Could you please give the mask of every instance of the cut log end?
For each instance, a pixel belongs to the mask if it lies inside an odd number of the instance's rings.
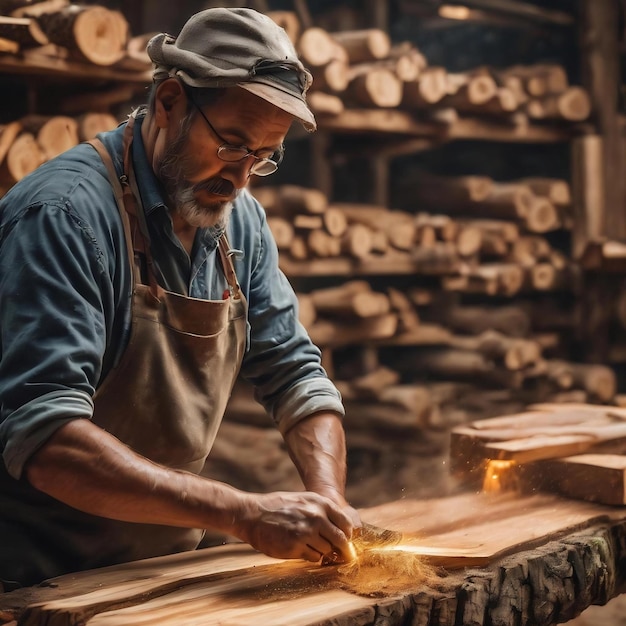
[[[122,15],[117,12],[96,6],[82,12],[76,18],[73,29],[76,46],[82,55],[90,62],[96,65],[105,66],[112,65],[122,59],[125,53],[126,43],[128,35],[128,26]]]
[[[383,108],[392,108],[396,107],[401,103],[403,94],[403,84],[394,73],[389,70],[381,68],[376,68],[366,74],[355,77],[350,84],[350,88],[354,96],[361,104]]]
[[[44,123],[37,134],[37,140],[43,151],[46,159],[51,159],[74,146],[78,144],[79,138],[77,121],[73,118],[65,116],[54,116]]]
[[[2,170],[0,173],[0,184],[9,186],[19,181],[42,164],[45,160],[45,156],[33,134],[24,132],[17,137],[10,147],[6,155]]]
[[[527,229],[536,233],[546,233],[557,229],[560,225],[560,221],[558,213],[555,206],[546,198],[534,197],[532,204],[525,216],[525,221]]]
[[[114,129],[117,125],[117,121],[113,115],[106,113],[86,113],[78,118],[78,130],[79,140],[82,141],[88,140],[94,138],[99,133],[108,131]]]
[[[300,55],[305,65],[313,67],[320,67],[329,63],[335,56],[336,50],[331,37],[328,32],[323,29],[316,27],[312,27],[305,30],[300,37],[297,47]]]

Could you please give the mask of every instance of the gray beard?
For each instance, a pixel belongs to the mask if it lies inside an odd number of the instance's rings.
[[[159,165],[157,174],[174,209],[188,224],[194,227],[203,228],[221,226],[225,227],[233,207],[232,201],[225,201],[216,202],[206,205],[199,205],[195,198],[195,191],[201,188],[214,193],[232,194],[233,188],[230,182],[220,178],[213,178],[196,185],[192,185],[185,179],[185,159],[181,157],[191,123],[191,119],[187,117],[182,121],[180,132],[177,137],[167,148]]]
[[[206,206],[199,206],[195,200],[194,195],[194,187],[188,186],[180,187],[175,191],[175,201],[176,211],[189,225],[199,228],[205,228],[217,226],[226,227],[233,207],[233,202],[224,202],[216,203]]]

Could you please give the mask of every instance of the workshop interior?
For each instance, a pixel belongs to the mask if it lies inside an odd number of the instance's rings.
[[[0,198],[35,170],[75,146],[114,129],[148,98],[154,67],[145,47],[158,32],[176,36],[191,14],[218,7],[254,9],[284,28],[312,81],[305,98],[318,126],[314,133],[292,124],[275,174],[251,176],[246,188],[262,207],[278,251],[280,269],[297,295],[297,318],[321,353],[321,364],[341,395],[346,446],[346,499],[364,521],[351,540],[351,557],[330,552],[318,563],[269,557],[226,534],[207,530],[199,549],[68,574],[0,595],[0,625],[279,625],[552,626],[626,626],[626,285],[626,3],[622,0],[251,0],[247,1],[153,0],[0,0]],[[302,480],[279,431],[250,383],[238,378],[201,475],[255,493],[302,491]]]

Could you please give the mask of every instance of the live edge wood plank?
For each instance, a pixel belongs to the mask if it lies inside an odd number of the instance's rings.
[[[483,554],[483,558],[461,560],[432,586],[417,584],[407,591],[386,597],[360,596],[337,578],[336,568],[268,558],[239,543],[60,577],[40,586],[0,595],[0,624],[67,626],[81,624],[88,626],[155,624],[180,626],[222,624],[249,626],[261,623],[276,626],[392,626],[410,623],[416,626],[501,626],[521,625],[548,626],[570,620],[592,604],[602,604],[626,590],[626,510],[548,496],[519,497],[513,494],[490,495],[465,494],[426,501],[401,500],[360,511],[365,521],[405,531],[405,542],[412,537],[433,551]]]

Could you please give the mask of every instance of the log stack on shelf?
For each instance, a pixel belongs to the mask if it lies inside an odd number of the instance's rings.
[[[418,172],[406,194],[411,198],[404,201],[426,211],[436,211],[448,214],[513,221],[525,230],[534,233],[546,233],[562,228],[571,223],[571,194],[569,185],[565,180],[542,178],[527,179],[509,182],[497,182],[486,176],[437,176],[423,172]]]
[[[523,292],[544,291],[575,291],[578,285],[578,270],[565,253],[552,245],[545,235],[570,223],[569,185],[563,180],[542,179],[497,183],[486,177],[436,177],[424,176],[424,185],[417,184],[410,199],[415,212],[359,203],[332,203],[318,190],[290,185],[251,188],[252,193],[266,209],[269,223],[278,244],[285,270],[292,274],[316,273],[314,267],[320,267],[319,273],[339,275],[348,271],[379,274],[387,267],[407,273],[440,277],[442,290],[510,296]],[[442,211],[433,214],[428,209]]]
[[[0,1],[0,52],[15,56],[16,65],[31,66],[52,71],[60,71],[59,63],[74,62],[105,68],[114,67],[122,73],[129,71],[147,75],[151,67],[149,59],[137,47],[145,44],[145,37],[131,37],[127,20],[121,12],[96,4],[85,5],[62,0],[43,0],[32,2],[24,0]]]
[[[450,72],[444,67],[430,65],[418,48],[411,42],[392,43],[386,32],[376,28],[331,32],[317,26],[302,28],[295,14],[283,11],[269,14],[281,25],[286,26],[304,63],[313,72],[314,80],[309,102],[318,115],[338,115],[348,108],[401,108],[427,116],[433,114],[440,120],[454,121],[458,116],[487,116],[520,126],[533,122],[582,122],[591,114],[590,98],[583,88],[570,84],[565,69],[558,64],[546,63],[500,69],[482,66],[463,73]]]
[[[104,113],[85,113],[77,117],[58,115],[53,116],[33,115],[27,116],[0,127],[0,194],[6,192],[9,188],[43,163],[80,142],[94,137],[97,133],[115,128],[118,122],[112,115]]]
[[[4,193],[14,184],[41,164],[81,141],[92,138],[99,132],[113,129],[118,123],[113,111],[121,103],[128,103],[139,88],[143,89],[149,80],[150,60],[134,50],[139,38],[145,47],[145,37],[130,37],[128,23],[122,13],[97,5],[72,4],[67,0],[0,0],[0,53],[0,70],[12,74],[29,74],[74,79],[80,77],[117,83],[100,85],[97,93],[69,94],[58,104],[50,104],[47,112],[42,98],[40,110],[31,112],[16,120],[4,120],[0,128],[0,194]]]
[[[302,305],[300,319],[316,344],[340,352],[344,347],[357,356],[341,368],[342,356],[327,362],[327,367],[334,370],[340,381],[345,379],[343,372],[350,372],[357,383],[347,396],[354,401],[356,391],[367,400],[400,381],[423,382],[430,379],[470,383],[480,388],[502,388],[511,390],[514,396],[533,402],[550,400],[576,390],[575,398],[604,403],[614,401],[616,392],[615,374],[610,368],[599,365],[576,363],[565,358],[569,351],[566,333],[533,329],[533,318],[540,317],[546,309],[530,297],[501,307],[496,304],[464,305],[460,297],[436,296],[426,300],[421,289],[405,292],[389,287],[385,292],[373,290],[366,280],[352,280],[333,287],[318,288],[298,295]],[[366,346],[366,359],[358,346]]]
[[[563,301],[578,302],[579,270],[567,251],[555,242],[567,241],[572,218],[569,183],[561,179],[527,178],[502,184],[486,177],[438,177],[427,174],[413,178],[407,210],[394,210],[381,206],[332,202],[317,190],[286,185],[250,189],[267,209],[270,228],[280,225],[281,264],[298,289],[301,321],[322,350],[323,363],[342,393],[347,412],[345,421],[352,476],[347,489],[354,499],[369,497],[387,481],[400,495],[413,487],[415,477],[430,463],[440,485],[447,481],[441,461],[449,428],[478,419],[523,411],[530,404],[541,402],[585,402],[607,404],[616,403],[617,377],[612,367],[578,361],[575,336],[584,313],[579,304],[563,305]],[[320,217],[330,210],[344,214],[346,231],[360,225],[370,241],[385,239],[385,245],[357,255],[336,244],[332,252],[313,250],[294,225],[301,216],[318,216],[318,227],[331,237]],[[262,410],[251,401],[242,414],[236,400],[229,410],[228,417],[257,428]],[[403,258],[403,271],[393,271],[381,281],[387,262]],[[293,254],[292,238],[301,238],[298,256]],[[233,397],[246,397],[246,391],[237,387]],[[324,276],[323,287],[313,279]],[[551,235],[565,234],[553,241]]]

